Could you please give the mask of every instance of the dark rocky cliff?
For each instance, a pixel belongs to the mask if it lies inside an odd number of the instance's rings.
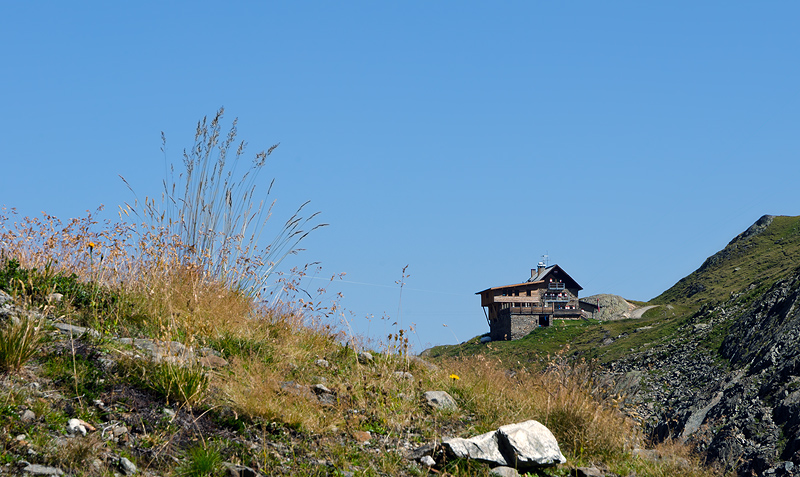
[[[754,282],[720,301],[708,301],[669,338],[612,364],[610,369],[617,391],[627,395],[628,412],[643,423],[654,440],[673,438],[694,444],[707,460],[741,476],[800,476],[800,267],[797,261],[787,259],[781,266],[789,273],[782,273],[783,278],[773,283]],[[698,272],[706,272],[712,268],[721,269],[734,256],[741,258],[741,248],[751,248],[748,252],[757,258],[759,253],[752,238],[768,230],[773,218],[766,216],[728,245],[724,251],[707,260]],[[781,238],[785,247],[786,233]]]

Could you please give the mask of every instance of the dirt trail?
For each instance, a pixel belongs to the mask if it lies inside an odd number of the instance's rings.
[[[656,307],[661,305],[650,305],[652,306],[647,306],[635,309],[630,312],[630,318],[641,318],[644,313],[648,310]]]

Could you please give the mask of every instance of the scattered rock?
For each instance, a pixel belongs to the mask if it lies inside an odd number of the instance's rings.
[[[121,457],[118,462],[119,467],[125,475],[132,475],[136,473],[137,469],[135,465],[125,457]]]
[[[281,390],[285,392],[311,400],[315,398],[315,396],[309,388],[308,386],[304,386],[292,381],[281,382],[280,386]]]
[[[535,469],[567,462],[562,454],[555,438],[548,428],[537,421],[531,420],[520,423],[503,426],[497,430],[467,439],[459,438],[444,439],[442,446],[447,454],[455,457],[476,460],[494,465],[514,467],[519,470],[527,472]]]
[[[311,390],[316,396],[319,402],[324,405],[332,405],[336,404],[337,400],[334,392],[322,384],[315,384],[317,385],[311,386]]]
[[[204,356],[198,359],[198,364],[204,367],[208,368],[215,369],[228,366],[229,362],[223,358],[215,355],[207,355],[209,356]]]
[[[75,338],[81,337],[85,334],[97,338],[101,337],[100,333],[95,330],[89,328],[83,327],[62,323],[53,323],[53,326],[61,332],[61,333],[73,336]]]
[[[489,474],[492,476],[501,477],[518,477],[520,476],[519,472],[515,469],[511,467],[503,466],[499,466],[490,470]]]
[[[504,466],[509,464],[499,447],[497,437],[497,431],[491,431],[468,439],[458,438],[445,439],[442,443],[446,453],[457,458],[471,459],[490,464]]]
[[[211,348],[205,347],[198,349],[198,355],[202,357],[214,356],[218,357],[222,357],[222,354],[218,351]]]
[[[422,457],[427,456],[431,456],[437,448],[436,444],[428,443],[408,451],[407,458],[411,460],[421,460]]]
[[[595,467],[577,467],[579,468],[572,469],[570,473],[571,477],[605,477],[606,473]]]
[[[445,391],[428,391],[424,393],[424,398],[429,406],[438,410],[453,410],[457,409],[457,405],[454,399]]]
[[[699,323],[694,325],[694,331],[697,332],[704,331],[709,329],[713,326],[712,325],[708,323]]]
[[[503,426],[498,429],[498,442],[505,453],[515,456],[509,461],[518,469],[527,470],[539,467],[565,463],[566,459],[561,452],[558,444],[552,432],[542,424],[534,420],[530,420],[525,422]]]
[[[30,464],[23,468],[23,472],[30,474],[36,475],[49,476],[60,476],[65,474],[61,469],[55,467],[51,467],[40,465],[34,464]]]
[[[241,465],[234,464],[230,463],[223,463],[224,467],[227,469],[229,477],[262,477],[262,475],[252,468]]]
[[[0,289],[0,305],[2,305],[8,302],[13,303],[13,297],[4,291]]]
[[[398,379],[405,380],[413,380],[414,378],[413,374],[409,373],[410,372],[399,371],[395,371],[393,374],[394,377]]]
[[[63,294],[59,293],[49,293],[51,294],[47,295],[46,299],[48,303],[58,303],[62,301],[63,299]]]
[[[318,397],[319,403],[325,406],[332,406],[336,404],[337,402],[336,397],[332,395],[328,394],[329,395],[322,395]]]
[[[352,434],[353,438],[357,440],[359,443],[363,443],[368,442],[372,439],[372,435],[368,432],[364,431],[354,431]]]
[[[36,416],[34,412],[29,409],[27,409],[21,414],[20,418],[22,422],[28,423],[32,422],[36,420]]]
[[[314,364],[322,368],[329,368],[330,366],[330,364],[327,360],[323,359],[317,359]]]
[[[71,434],[75,435],[80,433],[84,437],[87,433],[87,428],[83,424],[81,420],[74,418],[68,421],[67,427],[67,431]]]
[[[370,364],[374,362],[374,359],[371,353],[367,352],[359,352],[358,357],[358,362],[362,364]]]
[[[434,466],[436,462],[435,461],[431,456],[425,455],[420,459],[420,463],[428,467],[430,467]]]

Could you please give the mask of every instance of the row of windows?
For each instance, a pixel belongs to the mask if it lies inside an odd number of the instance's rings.
[[[538,291],[538,289],[530,290],[517,290],[503,291],[500,296],[534,296],[538,293],[533,293],[534,291]],[[556,289],[564,289],[563,286]],[[555,289],[557,288],[552,288],[552,284],[550,289]],[[559,283],[559,286],[564,284]]]

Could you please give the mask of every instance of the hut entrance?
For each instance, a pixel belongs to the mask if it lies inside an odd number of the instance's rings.
[[[539,326],[545,327],[550,326],[550,316],[548,315],[539,315]]]

